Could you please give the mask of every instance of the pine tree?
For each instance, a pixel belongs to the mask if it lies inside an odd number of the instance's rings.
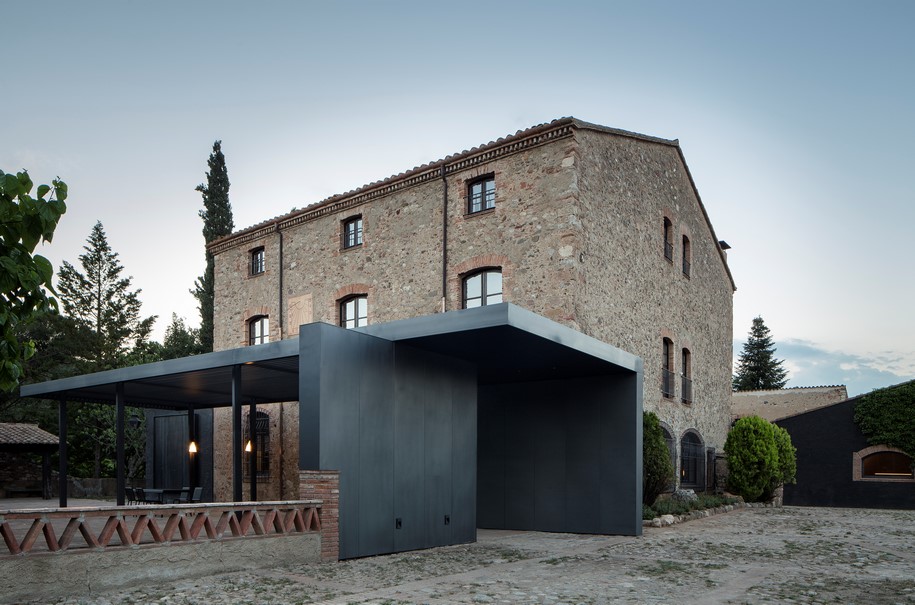
[[[141,317],[140,289],[131,290],[132,277],[122,277],[123,267],[118,259],[118,254],[111,249],[101,222],[97,222],[90,233],[84,253],[78,257],[84,274],[67,261],[63,262],[58,274],[58,293],[66,314],[77,322],[85,334],[79,356],[82,371],[101,371],[131,364],[138,351],[144,350],[156,316]],[[73,441],[71,461],[75,472],[99,478],[104,474],[109,477],[114,469],[113,457],[115,440],[114,407],[106,405],[83,403],[76,407],[72,421]]]
[[[93,337],[85,346],[84,358],[89,364],[88,371],[98,371],[121,366],[129,350],[146,342],[157,316],[141,317],[140,289],[130,290],[132,277],[121,277],[123,267],[118,259],[118,254],[111,249],[101,222],[97,222],[90,233],[84,253],[78,257],[84,273],[80,272],[65,260],[58,273],[58,290],[65,313],[90,329]]]
[[[776,350],[769,330],[765,325],[762,317],[755,317],[753,321],[747,340],[739,357],[737,367],[737,371],[733,379],[732,386],[734,391],[744,391],[778,389],[783,388],[787,382],[787,370],[783,368],[783,360],[777,360],[774,356]]]
[[[217,140],[213,146],[213,150],[208,159],[207,183],[198,185],[196,190],[202,193],[204,209],[198,212],[204,223],[203,232],[206,244],[231,233],[234,227],[232,211],[229,199],[229,182],[223,153],[221,151],[221,141]],[[203,352],[213,351],[213,337],[214,321],[213,316],[214,294],[214,260],[212,254],[206,251],[206,267],[204,275],[195,281],[195,287],[192,293],[197,298],[201,317],[199,336]]]

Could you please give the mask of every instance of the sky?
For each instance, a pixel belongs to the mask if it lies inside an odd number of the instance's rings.
[[[847,384],[850,396],[915,378],[915,290],[910,233],[915,225],[915,35],[915,3],[910,1],[698,2],[367,2],[61,2],[0,0],[3,17],[0,169],[10,173],[26,168],[37,185],[59,176],[69,185],[68,209],[51,243],[39,250],[57,266],[65,259],[75,265],[93,225],[100,220],[134,287],[142,288],[143,313],[160,316],[154,334],[160,340],[173,312],[198,325],[196,302],[189,292],[205,265],[197,186],[204,181],[213,141],[221,139],[231,183],[230,196],[237,230],[528,127],[564,116],[679,141],[717,235],[732,246],[727,257],[738,288],[734,296],[735,355],[758,314],[763,317],[790,372],[789,386]]]

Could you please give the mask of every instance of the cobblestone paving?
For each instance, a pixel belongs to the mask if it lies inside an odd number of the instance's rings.
[[[646,528],[643,538],[482,531],[476,544],[317,565],[292,565],[264,572],[225,575],[86,599],[67,599],[56,603],[95,605],[118,605],[132,603],[187,604],[370,604],[381,605],[467,603],[570,605],[624,603],[675,604],[849,603],[915,605],[915,511],[792,508],[745,509],[664,528]]]

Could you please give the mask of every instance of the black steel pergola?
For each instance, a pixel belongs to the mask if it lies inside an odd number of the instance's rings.
[[[297,400],[299,396],[298,369],[299,344],[297,338],[278,342],[211,353],[45,382],[21,387],[21,396],[58,400],[59,404],[60,506],[67,507],[67,405],[76,401],[107,404],[116,406],[116,473],[117,505],[124,505],[126,488],[124,435],[126,406],[188,412],[189,437],[195,434],[194,415],[196,410],[231,407],[233,422],[232,446],[233,458],[233,501],[242,501],[242,454],[242,405],[249,404],[252,414],[257,404]],[[251,500],[257,500],[257,473],[250,473]],[[251,441],[257,438],[251,430]]]

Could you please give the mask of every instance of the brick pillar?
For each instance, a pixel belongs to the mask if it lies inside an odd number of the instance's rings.
[[[321,500],[322,504],[319,516],[321,524],[321,556],[323,560],[337,561],[339,557],[339,471],[325,470],[318,471],[310,470],[299,470],[300,500]]]

